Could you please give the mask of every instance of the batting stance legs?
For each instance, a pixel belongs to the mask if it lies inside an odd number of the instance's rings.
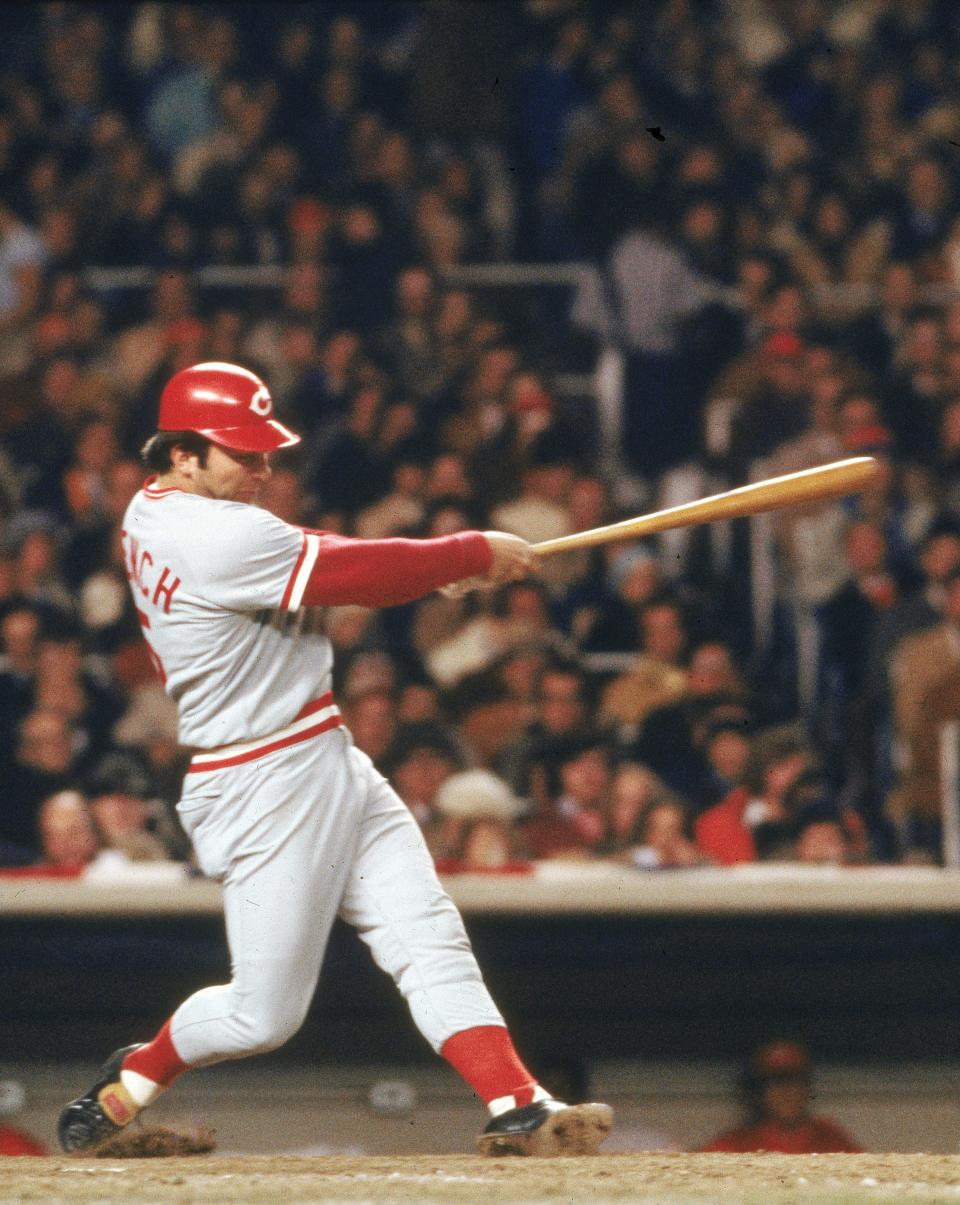
[[[457,1031],[478,1025],[504,1025],[486,990],[457,912],[438,881],[418,827],[390,786],[339,728],[315,740],[305,757],[303,745],[242,766],[195,777],[207,780],[191,786],[179,808],[205,873],[223,880],[226,924],[233,968],[231,984],[204,989],[187,1000],[172,1016],[169,1033],[182,1062],[195,1067],[278,1048],[300,1028],[314,993],[329,932],[338,912],[361,933],[378,964],[391,974],[410,1005],[416,1023],[436,1051]],[[346,744],[342,754],[328,746]]]
[[[312,999],[333,920],[337,914],[357,929],[379,966],[394,978],[426,1040],[458,1071],[491,1110],[497,1130],[480,1141],[497,1152],[524,1148],[528,1134],[503,1135],[517,1117],[544,1147],[536,1151],[594,1149],[611,1125],[606,1105],[565,1109],[548,1098],[517,1056],[502,1019],[485,986],[457,910],[439,882],[421,834],[408,809],[341,728],[308,742],[226,770],[189,775],[180,812],[204,872],[223,881],[226,927],[232,962],[231,983],[202,989],[182,1003],[151,1044],[119,1051],[103,1070],[93,1095],[106,1116],[105,1132],[112,1132],[148,1105],[184,1070],[276,1049],[300,1028]],[[541,1120],[531,1129],[534,1114],[555,1109],[563,1112],[573,1139],[565,1146]],[[69,1150],[71,1116],[80,1137],[79,1099],[63,1112],[60,1139]],[[607,1111],[579,1117],[581,1110]]]

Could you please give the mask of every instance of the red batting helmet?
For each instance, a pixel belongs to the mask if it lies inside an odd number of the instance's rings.
[[[265,383],[251,371],[230,363],[208,362],[195,365],[176,373],[165,386],[160,400],[158,428],[163,431],[193,431],[226,448],[247,452],[269,452],[300,443],[300,437],[273,418],[273,403]]]

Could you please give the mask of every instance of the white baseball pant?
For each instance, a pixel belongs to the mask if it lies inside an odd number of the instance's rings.
[[[338,914],[358,931],[379,966],[390,974],[407,1001],[415,1023],[436,1052],[454,1034],[471,1027],[505,1024],[484,984],[457,909],[439,882],[421,833],[410,812],[343,727],[239,766],[189,775],[178,810],[204,873],[223,882],[226,929],[232,964],[231,983],[198,990],[175,1011],[170,1032],[179,1056],[190,1065],[201,1066],[276,1049],[300,1029],[314,993],[332,923]]]

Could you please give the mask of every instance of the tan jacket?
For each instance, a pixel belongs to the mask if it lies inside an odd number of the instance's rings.
[[[960,632],[952,624],[942,623],[935,627],[904,637],[892,655],[890,676],[895,734],[902,754],[902,769],[909,770],[910,748],[922,726],[928,722],[924,712],[924,701],[929,692],[944,679],[960,668]]]

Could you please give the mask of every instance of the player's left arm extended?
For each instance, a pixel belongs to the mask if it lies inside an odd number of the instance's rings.
[[[312,547],[314,559],[303,593],[301,606],[356,605],[374,608],[398,605],[415,600],[441,587],[464,578],[486,575],[494,559],[490,544],[483,533],[474,531],[459,532],[449,536],[422,540],[398,538],[371,540],[354,539],[330,533],[306,530],[306,542],[316,541]]]

